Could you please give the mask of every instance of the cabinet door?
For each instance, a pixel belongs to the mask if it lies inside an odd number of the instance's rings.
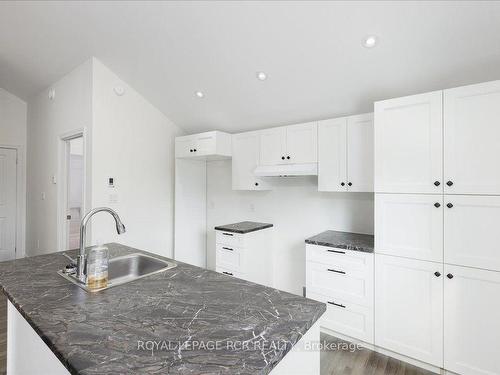
[[[375,201],[375,252],[386,254],[424,260],[441,262],[443,258],[443,196],[431,195],[387,194],[376,194]]]
[[[216,154],[216,132],[208,132],[206,133],[202,133],[196,136],[193,146],[195,151],[193,156],[202,156]]]
[[[287,163],[286,154],[286,131],[284,127],[274,128],[260,131],[260,165],[270,165],[285,164]]]
[[[445,192],[460,194],[500,194],[500,170],[498,163],[500,156],[500,81],[486,83],[456,88],[444,91],[444,109],[445,113],[444,132],[445,181],[451,181],[453,185],[445,185]]]
[[[318,191],[347,191],[347,153],[346,149],[347,137],[347,118],[339,118],[320,121],[318,127],[318,133],[319,137],[318,142]]]
[[[444,235],[444,259],[445,263],[500,271],[500,196],[482,196],[446,195],[444,201]]]
[[[497,316],[500,309],[500,273],[456,266],[445,265],[445,274],[453,275],[453,279],[445,278],[444,289],[444,368],[455,373],[471,375],[493,375],[500,374],[500,346],[498,342],[500,330],[500,321]]]
[[[308,123],[286,126],[286,160],[290,163],[315,163],[318,161],[317,150],[317,122]]]
[[[263,179],[255,176],[254,171],[259,163],[260,151],[259,144],[260,136],[259,132],[251,132],[233,135],[232,140],[232,190],[267,190],[270,188],[268,183]]]
[[[175,143],[175,156],[178,158],[183,158],[190,157],[194,156],[193,153],[195,141],[190,137],[179,137],[181,138],[176,138]]]
[[[442,90],[429,93],[377,102],[375,104],[375,192],[426,193],[442,193]]]
[[[439,367],[443,366],[443,265],[438,263],[414,260],[397,257],[376,254],[375,259],[375,345],[431,364]]]
[[[373,166],[374,162],[373,135],[373,113],[348,117],[347,122],[347,170],[348,190],[355,192],[373,192]]]

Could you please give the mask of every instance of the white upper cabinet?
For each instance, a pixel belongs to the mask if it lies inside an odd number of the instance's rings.
[[[368,192],[373,191],[373,114],[359,115],[320,121],[318,125],[318,191],[345,191]]]
[[[500,310],[500,273],[464,267],[445,265],[444,294],[444,368],[454,373],[468,375],[495,375],[500,374],[500,347],[498,343],[500,328],[500,320],[497,315]]]
[[[347,191],[347,118],[332,119],[320,121],[318,125],[318,191]]]
[[[375,192],[434,193],[442,193],[443,189],[442,172],[442,132],[443,128],[442,103],[442,91],[428,93],[376,102],[375,107]]]
[[[444,90],[444,137],[445,173],[444,177],[445,187],[445,192],[451,194],[500,194],[500,168],[498,167],[500,159],[500,81],[494,81],[485,83]]]
[[[175,142],[175,154],[176,158],[182,158],[205,159],[214,160],[227,158],[231,158],[231,136],[230,134],[218,131],[212,131],[208,132],[185,136],[176,137]]]
[[[500,200],[499,196],[450,195],[449,195],[445,195],[444,204],[444,245],[444,262],[459,265],[500,271]]]
[[[260,165],[294,164],[313,163],[317,163],[317,122],[307,123],[269,129],[260,131]]]
[[[411,258],[430,261],[442,262],[443,258],[443,197],[438,195],[408,194],[376,194],[375,199],[375,251],[379,253]]]
[[[375,254],[375,345],[442,368],[443,361],[443,265],[439,263],[429,262]]]
[[[254,171],[259,164],[260,152],[260,132],[247,132],[233,135],[232,140],[232,190],[269,190],[270,187],[266,180],[255,176]]]

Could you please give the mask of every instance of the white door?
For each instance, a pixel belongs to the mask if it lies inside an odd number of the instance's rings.
[[[428,93],[383,101],[375,103],[375,191],[390,193],[394,192],[407,193],[442,193],[442,187],[442,91]]]
[[[0,261],[3,261],[15,259],[16,253],[16,213],[17,205],[16,203],[17,197],[16,189],[17,185],[17,178],[16,165],[17,151],[13,149],[0,148]]]
[[[500,81],[486,83],[444,90],[444,119],[445,183],[445,192],[453,194],[500,194],[500,169],[498,165],[500,158]]]
[[[373,136],[373,113],[354,116],[347,117],[347,170],[348,190],[355,192],[374,192],[373,181],[373,165],[374,161]]]
[[[258,166],[260,153],[259,146],[259,132],[247,132],[249,133],[244,133],[233,135],[232,140],[232,190],[267,190],[271,187],[265,180],[254,175],[254,169]]]
[[[464,267],[445,265],[445,274],[453,278],[444,277],[444,368],[457,374],[472,375],[500,375],[500,346],[498,341],[500,334],[500,320],[498,316],[500,309],[500,273]]]
[[[286,154],[286,131],[284,127],[274,128],[260,131],[260,165],[270,165],[285,164],[287,163]]]
[[[316,163],[318,160],[317,150],[318,146],[317,135],[317,122],[312,122],[308,123],[286,126],[286,160],[290,163]]]
[[[442,368],[443,362],[443,265],[439,263],[413,260],[397,257],[375,254],[375,345]]]
[[[345,118],[332,119],[320,121],[318,125],[318,191],[347,191],[347,152],[346,148],[347,140],[347,119]]]
[[[443,197],[439,195],[385,194],[376,194],[375,199],[375,248],[377,253],[392,255],[424,260],[441,262],[443,258]]]
[[[446,195],[444,201],[444,245],[444,259],[445,263],[500,271],[500,196]]]

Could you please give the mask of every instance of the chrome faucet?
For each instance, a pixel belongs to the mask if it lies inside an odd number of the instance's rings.
[[[88,212],[83,218],[81,222],[80,229],[80,242],[79,255],[77,256],[76,269],[77,277],[80,281],[85,283],[87,274],[86,265],[86,255],[85,251],[86,235],[86,227],[88,222],[93,215],[101,211],[110,213],[115,220],[116,228],[118,234],[123,234],[126,230],[118,215],[115,211],[110,208],[104,207],[98,207],[100,208],[95,208]]]

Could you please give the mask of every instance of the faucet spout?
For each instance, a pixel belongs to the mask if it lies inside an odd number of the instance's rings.
[[[80,281],[86,282],[86,255],[85,251],[86,237],[86,231],[87,225],[91,217],[95,214],[99,212],[107,212],[112,215],[115,221],[117,233],[122,234],[126,232],[125,227],[120,218],[116,212],[110,208],[106,207],[98,207],[100,208],[95,208],[88,212],[83,218],[81,222],[80,229],[80,243],[79,254],[77,258],[77,275]]]

